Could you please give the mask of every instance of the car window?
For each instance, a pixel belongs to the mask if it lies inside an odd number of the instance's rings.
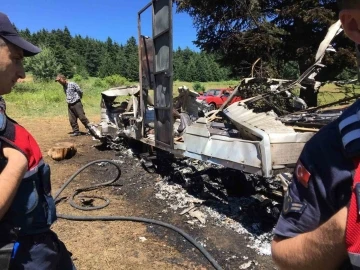
[[[231,96],[230,95],[230,93],[228,92],[224,92],[223,95],[227,97]]]
[[[216,96],[220,95],[221,91],[222,90],[214,90],[214,95]]]
[[[205,93],[208,93],[205,95],[209,96],[214,95],[214,91],[216,90],[209,90]]]

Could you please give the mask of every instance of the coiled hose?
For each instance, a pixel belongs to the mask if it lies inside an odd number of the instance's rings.
[[[84,216],[75,216],[58,214],[57,217],[60,218],[75,221],[127,221],[140,222],[158,225],[172,230],[178,233],[182,236],[200,251],[205,257],[212,265],[215,269],[219,270],[223,269],[220,266],[204,247],[203,247],[194,239],[188,234],[182,230],[170,224],[161,221],[139,217],[121,216],[98,216],[94,217]],[[88,163],[76,171],[61,187],[55,195],[54,199],[56,204],[62,199],[57,199],[63,191],[75,178],[78,175],[84,170],[94,164],[101,163],[108,163],[112,165],[117,169],[118,173],[115,178],[107,182],[83,188],[76,189],[70,198],[70,205],[75,208],[81,210],[87,211],[100,209],[106,207],[110,202],[108,199],[96,196],[80,196],[83,198],[96,198],[105,201],[104,205],[93,207],[84,207],[77,205],[74,201],[75,196],[82,192],[96,189],[110,185],[119,179],[121,175],[121,170],[118,164],[113,161],[109,160],[97,160]]]

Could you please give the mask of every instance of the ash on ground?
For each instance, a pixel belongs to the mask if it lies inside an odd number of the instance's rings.
[[[262,189],[252,177],[247,177],[239,171],[224,168],[195,160],[187,159],[183,159],[179,161],[162,160],[157,167],[157,170],[161,172],[162,178],[155,186],[156,192],[155,196],[157,199],[164,200],[170,209],[180,215],[184,216],[184,221],[193,226],[204,227],[208,223],[227,228],[245,236],[251,244],[246,247],[253,249],[260,255],[271,255],[270,245],[273,234],[272,231],[280,212],[281,204],[278,200],[271,199],[260,192]],[[271,186],[279,188],[281,185],[275,185],[270,181]]]

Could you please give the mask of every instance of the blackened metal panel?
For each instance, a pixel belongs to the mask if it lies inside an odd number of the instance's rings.
[[[168,71],[170,62],[170,54],[169,41],[170,37],[169,32],[167,32],[160,36],[154,41],[155,49],[155,63],[156,63],[155,67],[155,71],[156,73],[161,72]]]
[[[148,92],[148,88],[151,83],[151,76],[149,76],[149,80],[147,83],[145,79],[143,81],[144,72],[145,74],[144,70],[142,58],[142,50],[141,43],[142,45],[141,22],[141,17],[142,13],[146,11],[148,8],[152,7],[152,1],[151,1],[143,8],[138,12],[138,42],[139,40],[138,47],[139,71],[140,95],[140,108],[141,108],[139,117],[142,118],[141,136],[143,137],[145,133],[145,121],[144,123],[145,115],[145,110],[147,106],[145,102],[147,100]],[[143,98],[145,94],[146,98],[146,99]],[[144,88],[144,84],[145,82],[145,86]],[[149,69],[149,64],[148,67]]]
[[[167,74],[163,73],[159,73],[155,75],[155,84],[156,86],[155,91],[156,95],[155,106],[163,109],[166,108],[170,108],[172,104],[172,98],[170,86],[170,78]]]
[[[143,82],[143,86],[147,89],[154,89],[155,87],[155,81],[153,69],[154,69],[154,46],[153,39],[149,38],[150,37],[141,36],[141,44],[140,42],[141,50],[142,76]]]
[[[172,40],[172,0],[153,0],[153,31],[154,53],[154,69],[155,85],[154,89],[155,107],[155,145],[164,146],[173,149],[174,142],[173,141],[173,96],[172,59],[172,50],[173,45]]]
[[[163,146],[167,146],[167,147],[171,146],[173,142],[172,129],[172,117],[173,116],[169,115],[169,110],[167,109],[156,109],[155,112],[155,116],[157,120],[156,123],[155,141],[155,145],[159,144]],[[171,133],[171,136],[169,136],[169,133]]]
[[[153,21],[153,36],[155,37],[161,33],[171,28],[171,20],[170,22],[171,17],[172,3],[168,0],[154,0],[153,3],[154,16]]]

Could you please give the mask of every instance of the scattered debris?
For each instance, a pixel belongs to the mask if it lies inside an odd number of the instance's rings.
[[[184,210],[179,214],[182,215],[183,215],[194,209],[194,208],[197,206],[193,205],[188,208]],[[157,193],[156,195],[158,195]]]
[[[132,157],[134,154],[133,150],[129,148],[130,149],[128,149],[123,153],[126,155],[130,157]]]
[[[96,164],[100,167],[104,167],[109,163],[105,162],[100,162]]]
[[[191,225],[195,225],[198,220],[194,219],[195,220],[188,220],[185,222]]]
[[[239,258],[235,255],[233,255],[230,257],[225,259],[225,261],[233,260]]]
[[[250,267],[252,267],[250,266],[254,263],[252,261],[248,261],[248,262],[243,264],[239,266],[239,269],[248,269]]]
[[[191,210],[189,213],[190,216],[193,217],[197,218],[202,224],[205,224],[206,222],[206,218],[205,214],[198,210]]]
[[[155,187],[157,191],[155,197],[166,201],[170,209],[176,211],[180,209],[185,209],[180,212],[180,216],[186,214],[196,219],[187,220],[186,223],[200,227],[204,225],[206,216],[213,219],[216,225],[230,229],[244,236],[253,243],[247,246],[253,249],[260,255],[271,255],[271,250],[270,245],[273,234],[272,229],[275,223],[276,218],[272,219],[271,225],[264,226],[261,222],[262,217],[259,213],[261,212],[260,206],[262,202],[255,197],[243,197],[237,198],[229,197],[228,201],[223,199],[207,200],[200,199],[189,194],[189,185],[186,189],[179,184],[170,181],[166,176],[164,180],[156,183]],[[277,202],[270,201],[272,206],[278,206]],[[203,193],[200,191],[196,196]],[[197,205],[193,204],[198,201]],[[252,212],[252,216],[248,215]],[[206,201],[206,207],[204,204]],[[264,209],[262,211],[267,212]]]
[[[147,238],[143,237],[139,237],[140,242],[144,242],[147,241]]]

